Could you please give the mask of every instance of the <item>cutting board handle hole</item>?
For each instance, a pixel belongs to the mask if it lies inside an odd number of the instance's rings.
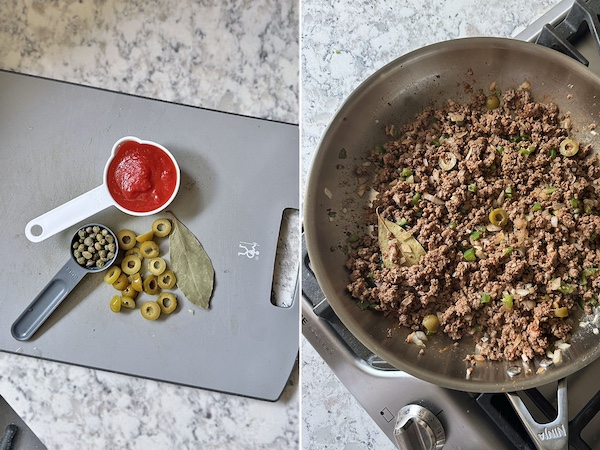
[[[292,306],[295,292],[296,282],[298,276],[300,255],[300,215],[298,209],[290,208],[283,209],[281,224],[279,230],[278,241],[275,259],[271,292],[271,303],[275,306],[284,308],[288,308]]]

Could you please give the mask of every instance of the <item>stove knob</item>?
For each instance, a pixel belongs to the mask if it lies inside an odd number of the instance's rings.
[[[437,417],[429,410],[419,405],[413,404],[404,407],[399,411],[396,422],[394,433],[397,444],[400,450],[413,450],[417,449],[430,450],[441,450],[445,443],[445,432],[441,423]]]

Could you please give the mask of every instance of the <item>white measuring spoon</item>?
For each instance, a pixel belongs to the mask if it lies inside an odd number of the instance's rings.
[[[82,279],[86,274],[105,270],[111,266],[117,258],[119,249],[117,237],[108,227],[100,224],[88,224],[78,230],[71,240],[70,258],[16,320],[11,327],[11,333],[14,338],[21,341],[30,339],[33,335]],[[93,267],[87,268],[79,264],[75,258],[73,245],[79,238],[79,231],[88,227],[94,227],[94,225],[107,230],[114,240],[115,246],[114,256],[101,267]]]
[[[26,237],[33,242],[39,242],[62,231],[75,224],[111,206],[115,206],[125,213],[136,216],[145,216],[154,214],[166,208],[174,199],[180,186],[180,169],[173,155],[165,148],[159,144],[149,141],[144,141],[132,136],[120,138],[113,146],[110,157],[105,165],[102,185],[95,188],[30,221],[26,226],[25,231]],[[153,210],[142,212],[132,211],[119,204],[112,196],[108,188],[107,180],[110,164],[122,144],[128,141],[133,141],[143,145],[153,146],[162,151],[172,160],[176,170],[176,185],[172,194],[163,205]]]

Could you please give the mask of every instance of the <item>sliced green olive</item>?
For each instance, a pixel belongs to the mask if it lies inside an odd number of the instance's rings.
[[[164,218],[158,219],[154,221],[152,225],[152,229],[154,233],[157,237],[165,237],[169,235],[171,231],[172,225],[169,219]]]
[[[117,235],[117,239],[119,243],[120,248],[124,250],[128,250],[132,248],[136,245],[136,236],[133,231],[128,229],[120,230]]]
[[[176,283],[176,278],[174,273],[169,269],[166,269],[162,274],[157,277],[158,281],[158,285],[163,289],[170,289],[174,287]]]
[[[159,285],[155,276],[151,275],[145,278],[143,282],[143,291],[148,294],[153,295],[157,294],[160,290]]]
[[[116,295],[111,298],[110,305],[110,307],[111,311],[116,312],[120,312],[122,304],[121,300],[121,296]]]
[[[141,267],[141,262],[140,258],[136,255],[130,254],[132,255],[125,256],[121,264],[121,268],[124,273],[128,275],[132,275],[140,271]]]
[[[500,208],[496,208],[491,211],[489,215],[489,219],[492,224],[499,227],[504,227],[508,222],[509,218],[508,214],[504,209]]]
[[[141,305],[140,311],[143,317],[148,320],[157,320],[161,313],[161,309],[160,306],[157,302],[153,301],[148,301]]]
[[[134,299],[136,298],[139,293],[139,292],[134,289],[132,284],[129,284],[122,292],[122,296],[130,297]]]
[[[176,296],[172,293],[162,292],[158,297],[156,301],[160,307],[161,313],[166,314],[170,314],[176,309],[177,305],[177,301]]]
[[[559,148],[559,152],[564,156],[569,157],[573,156],[578,153],[579,147],[579,143],[576,141],[569,138],[565,138],[560,144]]]
[[[439,166],[442,170],[446,171],[450,171],[451,169],[455,167],[457,160],[456,156],[451,152],[444,152],[440,157],[438,161]]]
[[[138,292],[142,292],[143,290],[143,281],[141,276],[138,272],[132,276],[131,283],[131,285],[134,290]]]
[[[554,313],[555,317],[559,317],[562,318],[567,317],[569,316],[569,312],[567,307],[559,307],[554,310]]]
[[[151,274],[157,276],[161,275],[166,269],[166,263],[164,259],[160,257],[155,257],[157,258],[152,258],[148,263],[148,269]]]
[[[127,275],[121,272],[117,279],[113,284],[114,288],[120,291],[124,290],[129,284],[129,281]]]
[[[500,101],[497,95],[491,95],[486,98],[486,107],[488,110],[492,110],[498,108],[500,104]]]
[[[152,231],[150,231],[137,236],[136,237],[136,241],[140,243],[141,243],[152,240],[154,236],[154,232]]]
[[[428,333],[435,333],[438,331],[440,324],[439,318],[434,314],[429,314],[424,317],[422,321],[422,325],[424,326]]]
[[[121,274],[121,268],[117,266],[113,266],[108,269],[108,270],[104,276],[104,280],[106,283],[111,284],[115,283]]]
[[[131,297],[123,296],[121,299],[122,308],[123,307],[130,309],[135,309],[135,300]]]
[[[141,260],[143,257],[139,248],[137,247],[133,247],[125,252],[125,256],[134,255],[138,256]]]
[[[150,241],[141,242],[140,249],[143,257],[148,258],[154,258],[158,256],[159,256],[159,250],[158,246],[155,242],[150,240]]]

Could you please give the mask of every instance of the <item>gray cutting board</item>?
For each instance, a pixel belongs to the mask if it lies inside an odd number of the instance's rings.
[[[14,73],[0,72],[0,179],[2,198],[0,205],[0,277],[3,293],[0,297],[0,350],[152,379],[275,401],[287,382],[298,353],[299,327],[297,288],[288,308],[273,305],[270,298],[279,230],[285,208],[299,208],[298,126],[163,102]],[[216,284],[210,311],[194,306],[179,295],[178,311],[153,323],[142,318],[139,309],[116,315],[109,310],[109,299],[118,291],[102,282],[103,274],[88,274],[30,341],[18,342],[10,333],[11,324],[69,258],[69,240],[76,226],[38,243],[30,243],[23,232],[27,221],[101,184],[104,167],[114,142],[127,134],[160,143],[172,152],[182,169],[181,189],[169,209],[199,238],[214,263]],[[153,220],[166,214],[142,218],[128,216],[113,206],[88,220],[105,224],[115,231],[125,227],[140,232],[148,231]],[[168,257],[168,240],[161,240],[160,249]],[[256,244],[257,255],[244,251]]]

